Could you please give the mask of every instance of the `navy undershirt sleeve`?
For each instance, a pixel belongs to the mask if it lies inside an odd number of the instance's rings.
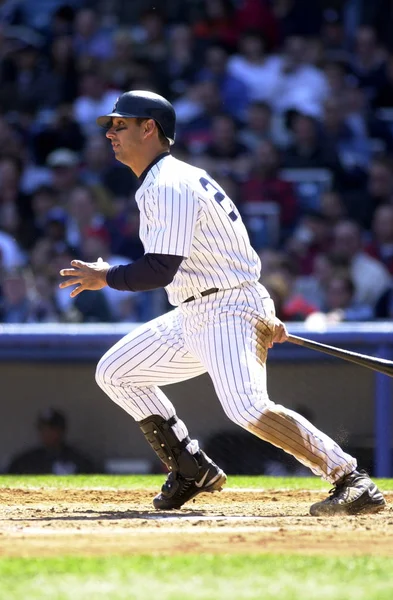
[[[167,286],[173,279],[183,259],[181,256],[156,254],[146,254],[134,262],[126,265],[120,265],[111,267],[106,274],[106,280],[109,287],[122,291],[145,291],[159,288]]]

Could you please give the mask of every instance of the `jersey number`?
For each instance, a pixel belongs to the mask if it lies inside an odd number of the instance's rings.
[[[239,218],[234,209],[234,207],[231,201],[227,196],[217,189],[213,182],[204,177],[200,177],[200,182],[205,191],[211,192],[214,190],[215,192],[213,196],[214,200],[219,203],[229,217],[233,221],[235,221]]]

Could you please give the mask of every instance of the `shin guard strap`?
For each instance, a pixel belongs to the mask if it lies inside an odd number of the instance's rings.
[[[171,427],[178,421],[176,415],[167,420],[158,415],[152,415],[139,422],[140,427],[147,441],[160,459],[167,467],[171,471],[178,471],[182,476],[193,478],[198,472],[199,465],[195,457],[186,448],[191,441],[188,436],[180,442]]]

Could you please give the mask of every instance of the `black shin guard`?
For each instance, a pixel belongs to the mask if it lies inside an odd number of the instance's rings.
[[[171,471],[179,472],[184,477],[189,478],[193,478],[197,475],[199,467],[196,457],[189,452],[186,447],[191,440],[188,436],[180,442],[173,431],[172,426],[179,420],[175,415],[168,420],[158,415],[152,415],[139,422],[140,427],[147,441],[160,459],[167,467]]]

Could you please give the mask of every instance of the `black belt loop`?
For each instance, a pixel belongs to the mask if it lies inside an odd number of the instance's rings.
[[[203,297],[219,291],[219,288],[211,288],[207,290],[201,292],[201,296]],[[186,303],[194,300],[197,298],[194,296],[192,296],[183,301],[183,303]]]

